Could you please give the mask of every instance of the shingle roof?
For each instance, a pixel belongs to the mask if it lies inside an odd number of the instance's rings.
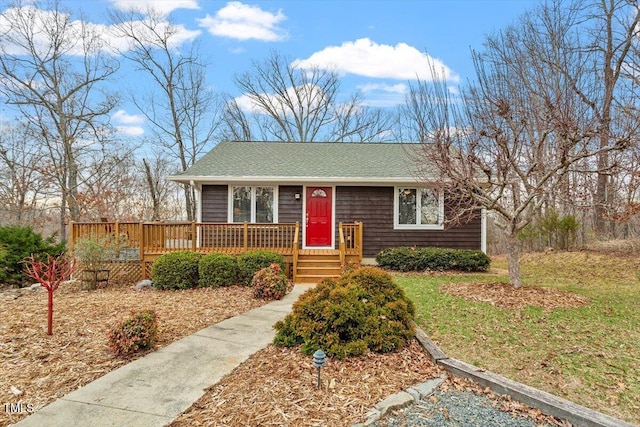
[[[320,180],[336,182],[365,182],[369,181],[402,182],[411,182],[416,180],[416,170],[415,153],[420,144],[380,143],[328,143],[324,142],[304,143],[227,141],[219,144],[187,170],[168,179],[185,183],[191,181],[208,182],[238,180],[256,180],[303,181]]]

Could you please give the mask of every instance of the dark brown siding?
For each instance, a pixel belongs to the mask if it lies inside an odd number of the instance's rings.
[[[213,222],[224,223],[228,222],[228,185],[203,185],[202,190],[202,222]]]
[[[224,223],[228,222],[228,185],[204,185],[202,189],[202,222],[220,222]],[[302,186],[279,186],[278,209],[278,222],[283,223],[291,223],[300,222],[302,217]],[[294,199],[296,193],[301,195],[299,200]]]
[[[300,222],[302,219],[302,186],[279,186],[278,209],[278,223],[291,223]],[[300,197],[297,201],[295,197],[296,192]]]
[[[362,222],[364,230],[363,236],[364,256],[369,257],[375,256],[378,252],[385,248],[401,246],[429,246],[474,249],[480,249],[481,241],[481,222],[479,216],[470,222],[442,230],[394,230],[394,187],[336,187],[336,225],[340,222]]]

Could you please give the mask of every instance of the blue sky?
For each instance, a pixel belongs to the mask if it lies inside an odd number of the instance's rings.
[[[425,79],[428,61],[433,61],[446,72],[451,86],[473,76],[470,48],[481,48],[484,37],[513,23],[520,14],[535,7],[541,0],[482,0],[342,1],[298,0],[262,1],[156,0],[61,0],[62,8],[83,13],[89,22],[105,26],[105,35],[108,31],[107,9],[147,8],[148,4],[161,9],[182,26],[184,40],[198,40],[209,62],[208,81],[217,91],[239,96],[232,82],[233,74],[249,71],[251,61],[265,60],[272,49],[302,63],[335,68],[341,74],[341,89],[346,95],[358,89],[363,93],[367,104],[372,106],[391,107],[403,101],[408,82],[418,75]],[[130,136],[143,136],[144,123],[141,115],[130,104],[124,103],[114,112],[113,123]],[[125,65],[118,81],[134,88],[140,76]]]

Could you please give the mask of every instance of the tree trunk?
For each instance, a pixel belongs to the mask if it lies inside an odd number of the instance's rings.
[[[48,325],[47,334],[51,336],[53,334],[52,329],[53,331],[53,290],[48,290]]]
[[[522,282],[520,274],[519,256],[520,252],[520,243],[515,235],[511,235],[507,237],[507,259],[508,263],[509,283],[514,287],[512,288],[518,289],[522,287]]]
[[[191,185],[187,184],[183,184],[184,191],[185,197],[185,204],[187,216],[187,221],[191,222],[195,222],[195,214],[194,216],[195,208],[195,201],[193,197]]]

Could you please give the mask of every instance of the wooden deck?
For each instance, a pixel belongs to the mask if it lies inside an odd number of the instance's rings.
[[[141,269],[140,278],[150,278],[153,261],[163,254],[172,252],[191,251],[205,254],[213,252],[235,254],[239,254],[252,250],[267,250],[282,254],[291,266],[290,276],[296,281],[300,278],[309,281],[319,279],[323,271],[328,278],[339,274],[339,267],[349,261],[361,261],[363,252],[362,243],[362,223],[338,224],[339,241],[337,249],[302,249],[300,223],[281,223],[277,224],[263,223],[207,223],[163,222],[91,222],[89,223],[72,223],[70,229],[69,248],[71,255],[77,241],[81,239],[96,239],[117,242],[120,260],[126,260],[140,263]],[[319,267],[314,270],[311,266]]]

